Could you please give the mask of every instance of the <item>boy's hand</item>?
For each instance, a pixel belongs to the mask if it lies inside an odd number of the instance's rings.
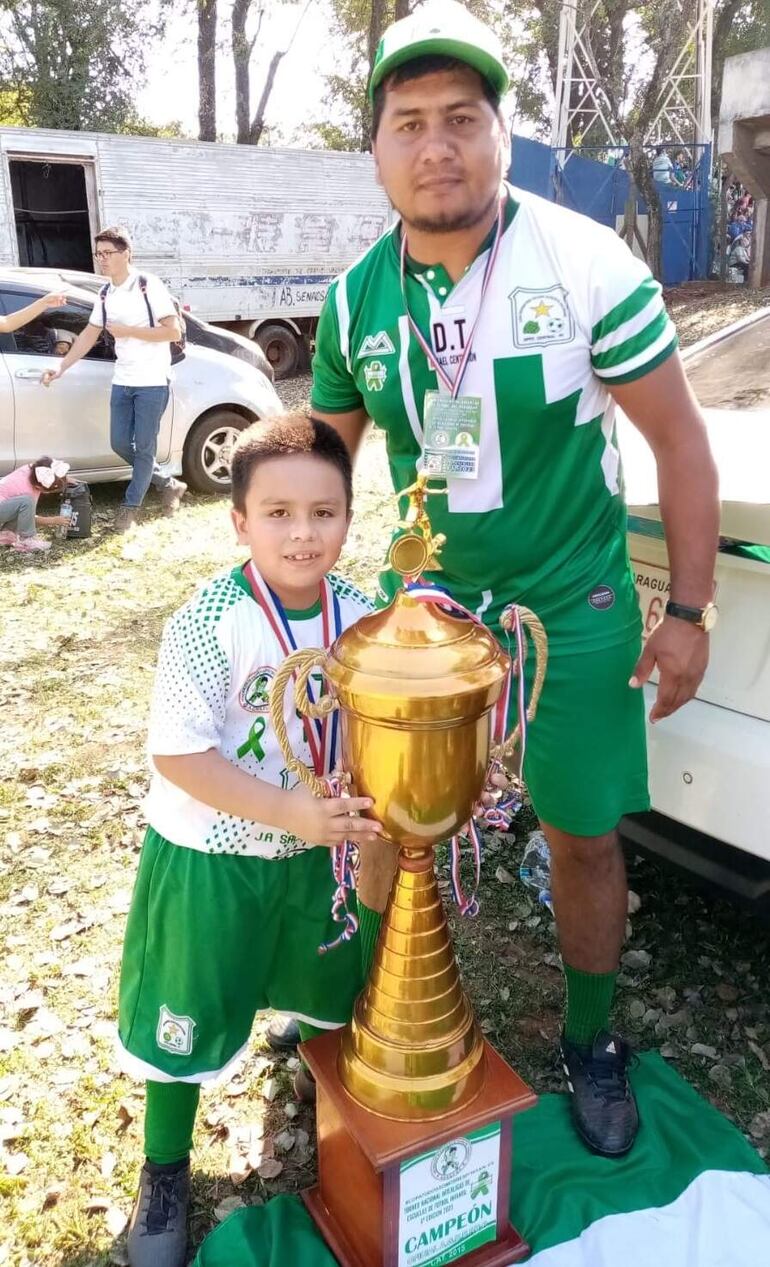
[[[360,811],[372,808],[374,803],[371,799],[362,797],[320,798],[313,795],[308,788],[301,784],[287,794],[291,799],[286,824],[294,834],[310,843],[333,847],[348,839],[353,843],[377,840],[383,829],[380,823],[360,816]]]
[[[136,337],[136,328],[122,323],[114,322],[108,322],[106,328],[109,334],[114,338],[123,338]]]
[[[48,387],[53,382],[62,377],[64,372],[61,368],[56,370],[46,370],[43,374],[41,380],[43,386]]]

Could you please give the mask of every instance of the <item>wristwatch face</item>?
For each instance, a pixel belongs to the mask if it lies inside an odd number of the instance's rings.
[[[703,612],[702,619],[702,627],[707,633],[711,631],[717,623],[718,617],[718,608],[712,603],[707,605]]]

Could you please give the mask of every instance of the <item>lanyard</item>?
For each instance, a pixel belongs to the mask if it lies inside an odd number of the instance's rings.
[[[400,257],[400,282],[404,306],[410,330],[415,337],[426,357],[430,366],[435,372],[453,399],[457,398],[470,357],[473,341],[481,314],[485,297],[497,257],[503,229],[505,198],[504,193],[499,199],[495,236],[488,253],[482,284],[478,310],[464,349],[455,377],[453,381],[438,361],[432,349],[414,320],[409,310],[405,282],[405,264],[407,249],[406,235],[402,228],[402,235]]]
[[[278,642],[285,657],[298,649],[289,619],[279,598],[256,569],[253,561],[249,560],[244,568],[244,574],[249,583],[253,597],[263,612]],[[303,715],[302,721],[315,772],[319,777],[333,770],[337,743],[338,719],[336,710],[332,715],[330,725],[328,718],[313,720]],[[325,576],[321,583],[322,646],[327,649],[342,632],[340,603]],[[308,693],[311,703],[315,701],[308,681]]]

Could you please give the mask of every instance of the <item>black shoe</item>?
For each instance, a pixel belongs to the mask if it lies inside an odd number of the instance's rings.
[[[300,1035],[298,1023],[291,1017],[278,1013],[272,1019],[266,1031],[266,1040],[270,1048],[277,1052],[283,1052],[290,1051],[296,1048],[300,1041]]]
[[[179,1169],[173,1170],[146,1162],[141,1172],[139,1189],[129,1225],[127,1248],[130,1267],[185,1267],[187,1246],[187,1221],[190,1185],[190,1162],[182,1163]]]
[[[632,1054],[629,1044],[619,1036],[602,1030],[596,1036],[592,1046],[581,1046],[568,1042],[562,1035],[561,1056],[571,1098],[571,1109],[574,1123],[579,1136],[591,1151],[605,1157],[621,1157],[633,1147],[639,1125],[637,1105],[628,1081],[627,1070]]]

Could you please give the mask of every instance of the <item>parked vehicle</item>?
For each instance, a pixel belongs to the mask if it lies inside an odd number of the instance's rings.
[[[93,272],[92,237],[105,224],[126,224],[135,244],[135,264],[160,276],[181,302],[199,318],[231,329],[262,346],[278,378],[287,376],[306,364],[317,318],[330,281],[386,230],[392,212],[383,190],[377,185],[371,155],[293,150],[40,129],[0,128],[0,264]]]
[[[188,311],[184,311],[186,341],[193,344],[210,347],[237,357],[254,366],[268,377],[271,381],[275,381],[273,368],[259,344],[235,332],[208,323]],[[71,285],[87,291],[95,296],[106,283],[103,275],[64,269],[47,268],[33,269],[20,267],[7,270],[8,275],[17,274],[20,281],[40,285],[53,292],[57,287]]]
[[[51,310],[13,334],[0,335],[0,475],[47,452],[70,462],[73,474],[90,483],[129,477],[129,469],[112,450],[109,441],[109,402],[115,356],[109,343],[100,337],[91,352],[50,388],[44,389],[41,381],[44,370],[57,368],[56,346],[62,344],[62,336],[75,337],[88,321],[93,308],[94,292],[66,284],[67,306]],[[230,484],[228,460],[238,433],[251,422],[280,412],[280,401],[267,374],[229,353],[188,341],[185,358],[174,367],[170,402],[159,427],[158,460],[169,473],[182,475],[191,486],[202,492],[228,492]],[[50,278],[25,280],[18,269],[0,269],[0,309],[8,315],[50,291]]]
[[[624,819],[623,834],[636,845],[661,854],[702,877],[770,910],[770,309],[764,309],[693,346],[683,353],[689,379],[705,411],[720,476],[722,539],[716,567],[716,597],[720,617],[711,637],[710,664],[695,700],[647,731],[653,813]],[[626,423],[621,432],[629,499],[629,551],[635,571],[646,632],[650,631],[663,613],[670,586],[669,565],[660,521],[653,458],[636,431]],[[654,697],[656,678],[645,690],[648,713]]]

